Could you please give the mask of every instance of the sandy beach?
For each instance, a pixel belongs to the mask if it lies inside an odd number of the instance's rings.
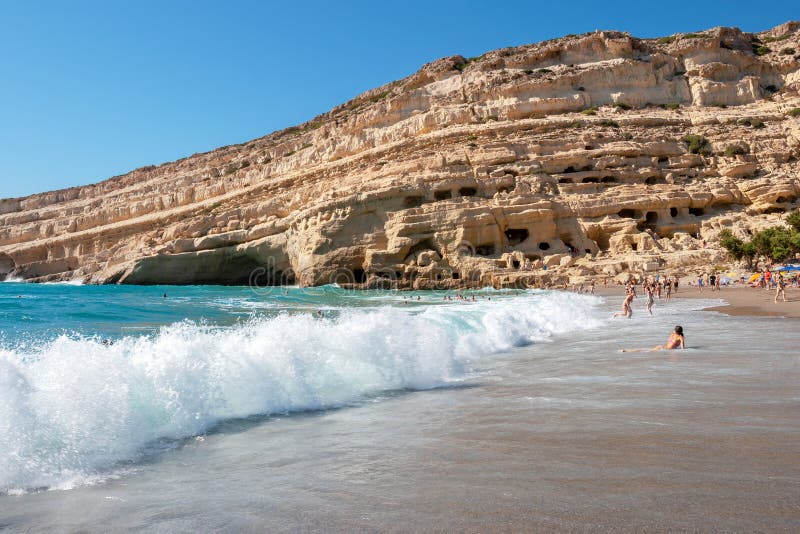
[[[786,288],[786,301],[774,302],[775,290],[768,290],[745,287],[724,287],[719,291],[710,291],[706,288],[701,292],[694,288],[682,284],[677,294],[673,294],[673,298],[684,299],[723,299],[727,304],[705,308],[705,310],[718,312],[733,316],[758,316],[796,318],[800,318],[800,289],[792,288]],[[598,288],[596,292],[600,295],[612,297],[616,295],[622,296],[624,288],[620,286],[611,288]]]
[[[781,300],[775,302],[775,290],[769,290],[739,287],[732,287],[713,292],[706,290],[700,292],[695,288],[684,288],[678,294],[678,298],[688,298],[701,299],[720,298],[726,301],[726,305],[707,308],[707,310],[716,311],[734,316],[768,316],[792,318],[800,318],[800,289],[786,288],[786,303]]]

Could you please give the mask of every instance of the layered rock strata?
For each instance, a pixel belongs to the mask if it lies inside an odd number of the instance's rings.
[[[477,58],[449,57],[427,65],[414,75],[373,90],[302,125],[242,144],[131,172],[94,185],[0,201],[0,277],[35,281],[80,280],[93,283],[162,284],[347,284],[428,288],[473,285],[545,284],[572,278],[616,275],[622,272],[697,269],[726,260],[713,238],[724,227],[744,235],[777,220],[779,215],[798,206],[800,187],[800,24],[789,23],[755,35],[727,27],[651,40],[616,32],[599,32],[491,52]]]

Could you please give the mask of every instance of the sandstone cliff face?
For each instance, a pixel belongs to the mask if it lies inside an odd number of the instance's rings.
[[[757,35],[726,28],[647,41],[616,32],[601,32],[490,52],[478,58],[449,57],[429,64],[411,77],[379,87],[305,124],[246,143],[131,172],[98,184],[0,201],[0,279],[11,277],[37,281],[81,279],[92,283],[173,284],[204,283],[292,283],[318,285],[334,282],[379,285],[390,279],[402,287],[537,283],[627,271],[702,267],[725,259],[714,244],[714,234],[727,226],[742,234],[774,221],[778,214],[797,206],[800,193],[800,118],[793,110],[800,107],[800,24],[788,23]]]

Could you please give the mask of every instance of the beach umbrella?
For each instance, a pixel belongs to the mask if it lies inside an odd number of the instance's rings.
[[[800,265],[788,265],[775,269],[775,271],[795,271],[800,270]]]
[[[756,273],[750,277],[749,282],[754,282],[758,280],[761,275],[761,273]]]

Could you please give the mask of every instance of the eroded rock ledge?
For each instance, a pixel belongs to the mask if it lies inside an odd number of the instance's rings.
[[[800,24],[788,23],[757,35],[726,27],[648,41],[617,32],[600,32],[490,52],[478,58],[449,57],[427,65],[412,76],[368,92],[307,123],[246,143],[135,171],[95,185],[0,201],[0,277],[42,281],[83,279],[88,282],[141,284],[248,283],[256,272],[259,283],[318,285],[332,282],[413,287],[550,283],[567,277],[612,276],[627,270],[687,269],[724,261],[713,239],[722,227],[744,234],[774,222],[778,215],[797,206],[800,193],[800,83]]]

